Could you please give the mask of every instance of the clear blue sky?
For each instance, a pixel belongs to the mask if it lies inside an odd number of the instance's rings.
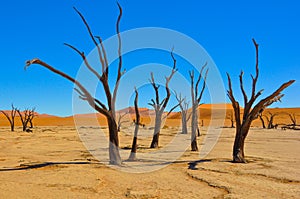
[[[160,27],[169,28],[184,33],[199,42],[211,56],[219,69],[227,89],[226,71],[230,73],[235,83],[242,68],[245,72],[245,83],[248,88],[249,74],[254,72],[254,49],[251,39],[255,38],[260,45],[260,75],[258,88],[265,88],[264,97],[275,89],[282,83],[294,78],[297,82],[285,91],[286,96],[282,99],[283,103],[277,103],[272,107],[300,107],[300,15],[300,3],[296,0],[278,1],[261,1],[255,0],[244,3],[240,1],[213,1],[192,0],[188,1],[154,0],[150,1],[132,0],[128,1],[120,0],[124,14],[121,24],[121,31],[142,27]],[[72,115],[72,84],[64,79],[38,66],[33,66],[24,72],[25,61],[37,56],[74,77],[81,62],[79,56],[63,45],[64,41],[73,44],[88,52],[93,46],[81,21],[72,8],[75,5],[85,16],[95,33],[101,35],[105,39],[115,34],[115,23],[118,13],[116,1],[76,0],[63,1],[53,0],[29,0],[25,1],[17,0],[1,1],[0,12],[1,24],[0,50],[1,62],[0,85],[0,109],[9,109],[12,102],[19,108],[36,107],[38,112],[63,116]],[[240,93],[238,85],[234,85],[235,93]]]

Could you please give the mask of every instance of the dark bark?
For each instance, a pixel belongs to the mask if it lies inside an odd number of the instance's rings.
[[[119,145],[118,132],[117,125],[114,118],[112,116],[111,118],[107,118],[108,125],[109,129],[109,154],[110,164],[115,165],[121,165],[122,162],[121,159],[119,152]]]
[[[158,148],[158,145],[160,132],[157,132],[157,133],[153,135],[152,141],[150,147],[151,148]]]
[[[200,137],[201,136],[200,132],[200,128],[198,126],[197,131],[197,136]]]
[[[256,50],[256,73],[255,77],[251,76],[252,78],[252,90],[250,100],[248,97],[244,89],[243,80],[243,73],[242,71],[239,77],[240,83],[240,88],[244,98],[244,109],[243,118],[241,121],[240,114],[240,107],[239,103],[235,99],[232,88],[231,79],[227,72],[229,89],[228,88],[227,94],[232,103],[235,115],[236,125],[236,132],[234,144],[233,149],[233,162],[238,163],[246,163],[244,152],[244,146],[245,140],[248,134],[252,121],[261,115],[264,109],[269,106],[273,103],[279,101],[284,95],[280,93],[294,82],[294,79],[281,85],[277,90],[267,97],[261,100],[252,108],[253,105],[256,99],[262,94],[262,90],[256,93],[256,85],[258,78],[259,73],[258,60],[258,45],[253,38],[253,42]]]
[[[236,163],[246,163],[244,152],[244,143],[247,135],[250,128],[250,125],[244,124],[246,125],[242,126],[238,129],[236,129],[236,134],[233,149],[233,162]]]
[[[197,138],[196,134],[192,134],[191,137],[191,151],[198,151]]]
[[[198,151],[196,134],[196,132],[199,137],[200,135],[200,131],[198,123],[198,107],[200,104],[200,102],[206,86],[206,80],[208,73],[208,68],[206,71],[204,76],[203,77],[203,72],[207,64],[206,62],[202,67],[199,75],[198,78],[195,84],[195,78],[194,71],[191,71],[189,72],[191,81],[191,89],[192,107],[192,111],[191,115],[192,119],[191,124],[191,150],[194,151]],[[200,83],[203,78],[203,83],[201,91],[199,92],[198,88]]]
[[[134,102],[135,108],[135,117],[136,115],[135,122],[135,127],[133,140],[131,150],[130,156],[129,156],[128,160],[132,161],[136,160],[137,146],[137,139],[140,123],[140,116],[138,106],[138,92],[136,88],[135,90],[135,94],[136,94]]]

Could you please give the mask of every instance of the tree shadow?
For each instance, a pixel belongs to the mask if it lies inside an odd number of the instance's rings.
[[[28,170],[41,168],[50,166],[61,165],[84,165],[95,164],[99,164],[101,163],[93,162],[85,162],[81,161],[83,162],[48,162],[32,164],[22,164],[18,167],[8,168],[0,168],[0,172],[11,171],[15,171]]]
[[[213,159],[202,159],[204,160],[199,160],[190,162],[189,161],[188,166],[189,164],[188,169],[193,170],[197,170],[199,169],[195,167],[200,163],[209,162],[213,161],[211,160]]]

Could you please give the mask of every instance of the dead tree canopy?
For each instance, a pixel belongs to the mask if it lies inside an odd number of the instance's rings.
[[[164,111],[167,106],[168,103],[171,96],[171,93],[169,87],[169,83],[172,78],[176,72],[177,71],[176,66],[176,59],[174,58],[173,51],[171,51],[171,56],[173,60],[173,67],[171,72],[169,76],[165,77],[166,81],[165,86],[166,92],[166,96],[164,99],[160,100],[159,91],[160,86],[156,83],[155,82],[154,75],[152,72],[150,82],[155,92],[155,100],[152,98],[150,103],[147,103],[154,108],[155,112],[155,124],[153,136],[150,148],[156,148],[158,147],[160,131],[161,129],[162,122]],[[174,110],[177,106],[175,106],[169,111],[168,115]]]
[[[14,131],[15,123],[15,117],[18,109],[14,107],[13,103],[11,106],[12,108],[10,112],[10,115],[6,112],[2,110],[1,111],[2,114],[6,117],[9,122],[11,129],[12,133]]]
[[[279,113],[274,113],[268,112],[268,117],[266,114],[265,118],[266,117],[268,123],[267,127],[268,129],[272,129],[277,128],[277,124],[274,124],[274,119],[278,114]]]
[[[281,92],[295,82],[295,80],[291,80],[283,84],[274,92],[254,105],[255,102],[261,95],[264,90],[256,91],[256,86],[259,74],[259,59],[258,48],[259,46],[253,38],[253,43],[255,47],[256,53],[255,76],[251,75],[252,79],[252,88],[250,97],[249,99],[244,88],[243,79],[243,70],[240,74],[239,79],[240,83],[240,87],[244,100],[244,112],[241,120],[240,115],[241,110],[239,102],[235,98],[233,93],[231,79],[229,74],[227,72],[229,90],[228,88],[227,94],[232,104],[234,111],[236,123],[236,132],[234,144],[233,149],[233,162],[242,163],[246,162],[244,154],[244,143],[249,131],[252,121],[257,118],[264,109],[269,106],[275,102],[279,101],[284,96]]]
[[[122,8],[118,3],[119,11],[119,15],[117,19],[116,26],[116,30],[118,38],[118,64],[117,75],[113,90],[112,91],[108,81],[109,71],[109,67],[105,47],[100,36],[94,36],[90,27],[82,14],[75,8],[74,8],[77,13],[80,17],[86,27],[89,35],[97,50],[99,58],[99,61],[102,67],[102,72],[98,73],[91,64],[87,58],[86,59],[85,53],[79,50],[75,47],[69,44],[65,44],[77,53],[78,53],[83,60],[87,68],[101,83],[103,87],[105,94],[107,103],[106,104],[102,102],[96,98],[78,81],[72,77],[61,71],[55,68],[43,61],[37,58],[30,60],[26,62],[26,68],[33,64],[41,65],[42,66],[57,74],[75,84],[76,88],[75,89],[81,99],[86,101],[90,106],[98,112],[102,114],[106,117],[109,129],[109,156],[110,164],[120,165],[122,161],[119,152],[119,141],[116,117],[115,105],[117,93],[119,86],[120,80],[123,74],[122,67],[123,62],[122,57],[121,46],[122,48],[121,41],[120,28],[119,28],[122,15]]]
[[[22,112],[19,110],[17,110],[17,112],[20,118],[22,125],[22,130],[27,132],[31,132],[33,131],[28,128],[28,126],[29,124],[32,129],[33,126],[32,121],[35,115],[35,108],[31,109],[26,109]]]
[[[207,63],[205,63],[202,67],[199,75],[195,83],[195,76],[194,71],[191,71],[189,72],[191,81],[191,91],[192,105],[192,109],[191,132],[191,150],[194,151],[198,151],[197,140],[196,132],[198,132],[198,135],[200,135],[200,132],[198,124],[198,117],[199,119],[198,112],[198,107],[202,98],[206,85],[206,80],[208,73],[208,69],[206,69],[205,74],[203,74],[205,69],[207,65]],[[202,79],[203,81],[202,87],[200,91],[199,93],[199,85],[201,82]]]

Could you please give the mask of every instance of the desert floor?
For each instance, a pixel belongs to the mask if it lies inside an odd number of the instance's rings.
[[[23,133],[18,127],[15,133],[9,132],[9,127],[1,127],[0,132],[0,198],[171,198],[300,198],[300,132],[288,130],[264,130],[257,128],[252,128],[246,141],[246,148],[245,152],[249,163],[245,164],[234,164],[230,162],[232,145],[234,138],[234,129],[226,128],[221,129],[222,134],[212,151],[205,158],[200,159],[198,153],[187,150],[178,160],[153,172],[128,173],[116,168],[112,168],[95,159],[84,146],[79,137],[75,127],[57,126],[50,126],[46,127],[36,127],[32,133]],[[168,143],[179,129],[175,127],[163,128],[160,139],[160,146]],[[140,154],[146,154],[150,151],[149,147],[151,136],[142,135],[139,140],[138,159]],[[132,137],[130,127],[120,133],[121,148],[126,148],[130,145]],[[208,130],[204,127],[199,142],[200,149]],[[124,162],[124,168],[136,163]],[[87,127],[87,132],[98,130],[91,127]],[[153,161],[146,164],[160,164],[162,163]],[[142,159],[139,163],[144,164]]]

